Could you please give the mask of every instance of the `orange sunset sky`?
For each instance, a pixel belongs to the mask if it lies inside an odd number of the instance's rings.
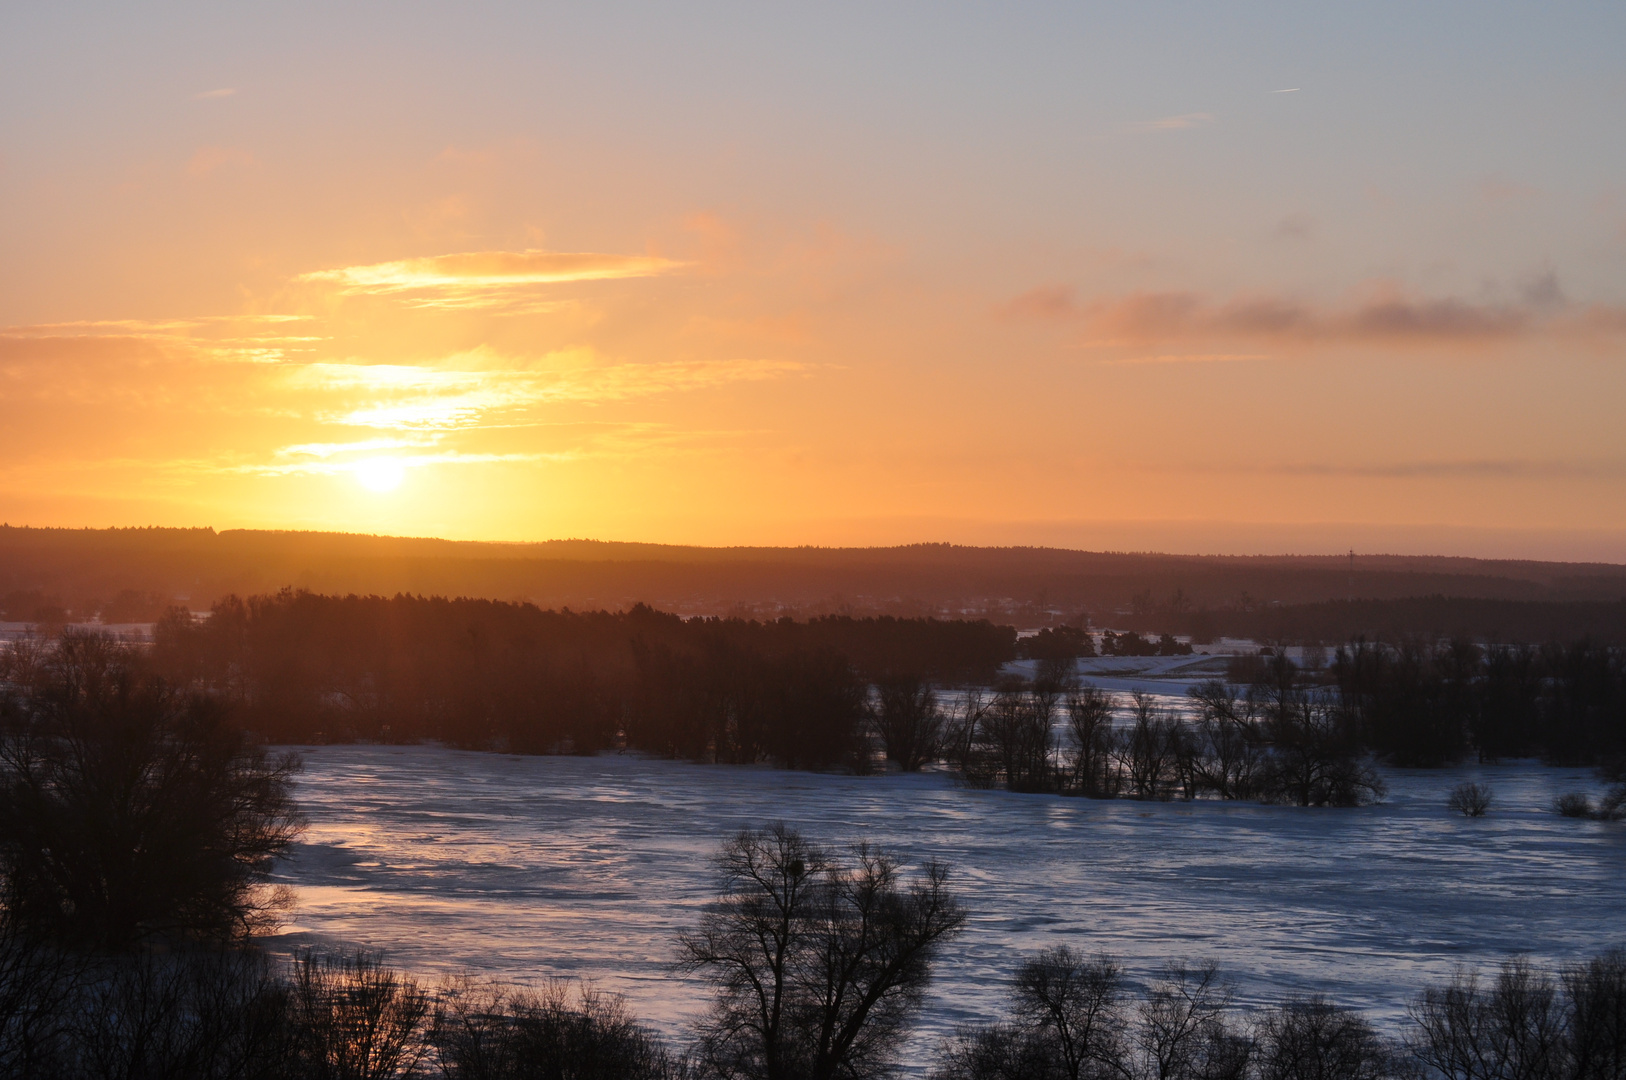
[[[674,4],[14,5],[0,42],[0,516],[14,525],[198,525],[339,530],[509,540],[578,537],[711,544],[871,544],[932,540],[1217,552],[1374,550],[1626,560],[1626,5],[1617,4]]]

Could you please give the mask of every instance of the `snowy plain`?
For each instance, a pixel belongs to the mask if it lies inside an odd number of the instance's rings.
[[[1517,953],[1551,963],[1626,944],[1626,825],[1562,819],[1550,810],[1558,793],[1598,788],[1589,773],[1527,764],[1437,771],[1386,771],[1386,801],[1361,809],[1304,809],[1233,803],[1104,801],[964,789],[945,773],[860,777],[673,762],[633,756],[522,757],[421,746],[300,747],[306,764],[297,791],[310,828],[279,876],[299,897],[276,947],[343,944],[383,949],[389,961],[429,979],[460,973],[531,984],[552,976],[578,977],[627,996],[637,1014],[675,1038],[705,1002],[704,986],[671,974],[675,933],[691,924],[711,893],[710,857],[723,838],[744,827],[783,821],[826,843],[872,840],[911,860],[946,860],[971,919],[965,935],[945,949],[911,1054],[917,1068],[938,1039],[963,1022],[990,1018],[1001,1008],[1009,975],[1023,954],[1058,943],[1117,956],[1137,983],[1153,979],[1166,959],[1213,958],[1236,983],[1242,1004],[1271,1003],[1291,994],[1324,993],[1396,1028],[1416,991],[1463,965],[1486,969]],[[1447,811],[1449,787],[1471,777],[1491,784],[1496,800],[1488,816],[1474,821]]]

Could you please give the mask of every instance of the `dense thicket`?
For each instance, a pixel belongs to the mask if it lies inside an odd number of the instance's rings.
[[[932,756],[911,745],[906,755],[893,748],[920,732],[938,732],[938,753],[974,784],[1102,797],[1251,799],[1300,805],[1356,805],[1381,794],[1382,786],[1370,764],[1374,758],[1404,767],[1438,767],[1476,755],[1480,761],[1539,756],[1555,764],[1597,766],[1614,788],[1597,813],[1614,817],[1626,803],[1626,656],[1590,640],[1544,646],[1481,646],[1460,639],[1437,644],[1378,645],[1361,641],[1337,650],[1329,668],[1318,656],[1305,668],[1281,655],[1232,657],[1228,678],[1192,686],[1183,712],[1139,692],[1122,699],[1077,680],[1067,659],[1046,659],[1031,680],[1005,677],[987,694],[971,691],[946,708],[926,691],[913,697],[882,694],[878,732],[891,758],[903,765]]]
[[[1191,708],[1186,715],[1139,691],[1130,695],[1127,713],[1112,695],[1072,678],[1060,664],[1046,663],[1033,680],[1006,679],[987,697],[974,693],[964,696],[959,711],[946,720],[944,751],[970,784],[1036,792],[1051,791],[1097,798],[1192,799],[1203,797],[1254,800],[1304,806],[1353,806],[1378,798],[1385,790],[1337,697],[1328,690],[1302,679],[1297,665],[1277,657],[1259,667],[1256,679],[1245,687],[1213,680],[1191,688]]]
[[[872,735],[888,757],[907,770],[946,756],[981,782],[990,778],[1027,790],[1077,789],[1092,794],[1196,794],[1343,801],[1364,783],[1349,762],[1364,751],[1402,766],[1436,766],[1474,754],[1483,761],[1538,755],[1556,763],[1608,764],[1626,757],[1626,660],[1620,650],[1593,638],[1536,646],[1408,639],[1387,646],[1361,640],[1338,651],[1330,667],[1243,658],[1233,665],[1225,710],[1207,689],[1193,719],[1157,715],[1079,725],[1066,674],[1073,658],[1097,651],[1095,635],[1063,626],[1017,641],[1012,630],[982,621],[830,617],[801,622],[678,618],[641,605],[623,613],[546,611],[524,604],[408,597],[329,597],[286,591],[275,596],[223,600],[202,623],[177,610],[158,624],[153,663],[170,681],[223,701],[249,729],[281,741],[439,738],[458,745],[528,752],[591,752],[619,744],[666,755],[738,763],[771,761],[792,767],[869,767]],[[1051,672],[1024,689],[1009,683],[956,719],[939,691],[948,683],[995,684],[997,668],[1020,652]],[[1130,632],[1101,634],[1099,650],[1108,655],[1172,655],[1191,648],[1166,635],[1156,641]],[[1264,786],[1209,778],[1208,758],[1233,756],[1239,746],[1268,765]],[[1292,796],[1280,793],[1290,760],[1302,767]]]
[[[291,759],[272,760],[227,720],[221,703],[201,695],[179,692],[152,673],[134,651],[103,636],[67,632],[48,648],[26,641],[0,655],[0,901],[9,920],[33,935],[88,948],[123,949],[153,937],[226,940],[244,936],[279,902],[265,884],[271,864],[299,830],[288,783],[297,764]]]
[[[544,611],[527,604],[411,597],[329,597],[287,591],[273,596],[223,600],[204,623],[174,610],[156,626],[153,662],[169,679],[227,701],[251,728],[275,740],[439,738],[459,745],[529,752],[592,752],[618,743],[665,754],[730,762],[776,761],[794,767],[862,766],[860,738],[869,681],[904,671],[939,680],[987,678],[1014,654],[1015,631],[983,622],[829,616],[804,622],[678,618],[641,605],[623,613]]]
[[[1626,654],[1590,639],[1534,647],[1522,644],[1481,646],[1463,638],[1435,645],[1407,642],[1394,647],[1357,642],[1336,652],[1330,674],[1355,739],[1400,766],[1439,766],[1472,754],[1482,761],[1539,756],[1554,764],[1613,765],[1626,757]]]
[[[0,935],[0,1076],[22,1080],[391,1080],[437,1076],[447,1080],[675,1080],[689,1075],[682,1060],[634,1019],[619,999],[554,982],[534,991],[461,982],[431,988],[383,964],[371,953],[304,955],[284,965],[251,948],[93,957],[71,965],[26,940]]]

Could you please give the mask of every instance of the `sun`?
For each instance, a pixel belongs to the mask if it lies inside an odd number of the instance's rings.
[[[400,486],[404,477],[404,466],[400,461],[390,458],[376,458],[357,463],[354,467],[354,473],[357,480],[364,487],[372,491],[381,493],[391,491]]]

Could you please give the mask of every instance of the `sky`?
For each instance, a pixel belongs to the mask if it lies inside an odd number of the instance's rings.
[[[521,540],[573,537],[717,545],[951,542],[1204,552],[1375,551],[1626,560],[1626,4],[1478,3],[581,4],[20,4],[8,6],[0,60],[0,517],[16,526],[205,525]]]

